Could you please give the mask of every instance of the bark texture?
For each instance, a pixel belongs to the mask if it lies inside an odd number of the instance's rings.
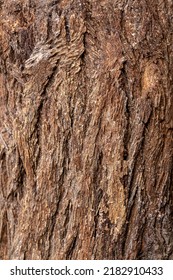
[[[173,259],[173,114],[173,2],[169,0],[40,0],[0,0],[0,259]]]

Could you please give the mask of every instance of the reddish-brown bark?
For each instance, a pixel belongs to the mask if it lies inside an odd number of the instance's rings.
[[[172,149],[173,123],[173,57],[172,53],[173,35],[173,3],[168,0],[139,1],[111,0],[74,0],[50,1],[9,0],[0,2],[0,234],[0,259],[173,259],[173,188],[172,179],[173,157]]]

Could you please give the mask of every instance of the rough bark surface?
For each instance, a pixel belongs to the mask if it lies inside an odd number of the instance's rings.
[[[173,159],[173,56],[172,50],[173,40],[173,2],[169,0],[57,0],[52,1],[42,0],[0,0],[0,259],[173,259],[173,185],[172,181]]]

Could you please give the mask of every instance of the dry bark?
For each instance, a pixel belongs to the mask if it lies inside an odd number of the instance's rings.
[[[169,0],[80,0],[38,0],[1,1],[0,0],[0,259],[173,259],[173,186],[172,179],[173,161],[172,144],[173,134],[173,55],[172,51],[173,37],[173,3]]]

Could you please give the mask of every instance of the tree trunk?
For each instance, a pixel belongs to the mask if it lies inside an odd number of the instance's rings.
[[[173,54],[172,50],[173,40],[173,3],[169,0],[56,0],[17,0],[0,0],[0,7],[0,232],[0,259],[173,259],[173,171]]]

